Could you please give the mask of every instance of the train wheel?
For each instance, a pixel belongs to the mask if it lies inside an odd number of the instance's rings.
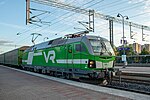
[[[66,75],[67,80],[68,79],[70,79],[70,76],[68,72]]]
[[[54,73],[53,71],[53,76],[56,77],[58,76],[56,70]]]
[[[33,72],[35,70],[32,68],[30,68],[30,71]]]
[[[61,78],[65,78],[63,79],[67,78],[65,76],[65,72],[62,72],[61,74]]]
[[[40,69],[36,69],[36,72],[39,73],[40,73]]]
[[[44,68],[42,71],[42,74],[46,74],[46,70]]]
[[[25,70],[25,68],[26,67],[22,66],[22,69]]]
[[[67,73],[63,73],[64,78],[67,79]]]
[[[42,74],[42,69],[39,69],[39,73]]]
[[[67,79],[71,79],[72,78],[72,74],[67,73],[66,76]]]
[[[49,73],[50,76],[53,76],[53,72],[51,70]]]
[[[34,72],[37,72],[37,70],[38,69],[34,68]]]

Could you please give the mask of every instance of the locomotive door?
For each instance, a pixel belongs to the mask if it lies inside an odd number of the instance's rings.
[[[67,44],[67,54],[66,52],[67,56],[67,66],[68,68],[72,68],[73,66],[73,44],[69,44],[68,46]]]

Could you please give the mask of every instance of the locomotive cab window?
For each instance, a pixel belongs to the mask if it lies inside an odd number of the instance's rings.
[[[102,55],[109,56],[107,55],[111,56],[109,55],[115,55],[113,49],[110,44],[109,41],[108,41],[101,39],[102,40],[96,39],[89,39],[94,53],[96,55]]]
[[[75,45],[75,49],[77,52],[81,52],[86,51],[86,50],[83,44],[77,44]]]

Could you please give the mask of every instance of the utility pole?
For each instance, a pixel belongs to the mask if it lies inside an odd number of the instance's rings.
[[[145,41],[144,35],[145,35],[143,32],[143,25],[142,28],[142,41]]]
[[[78,23],[79,23],[85,27],[86,29],[86,31],[90,32],[94,32],[94,10],[89,10],[89,21],[88,22],[78,21]],[[82,29],[80,28],[73,28],[76,29]]]
[[[130,39],[133,39],[131,28],[132,24],[131,26],[131,21],[129,26],[130,28]]]
[[[109,20],[109,25],[110,37],[110,43],[113,48],[114,45],[113,32],[113,20]]]
[[[89,10],[89,31],[94,32],[94,10]]]
[[[122,61],[124,61],[123,69],[124,67],[125,69],[125,65],[127,65],[126,55],[125,50],[125,41],[124,37],[125,39],[124,32],[124,22],[125,18],[127,21],[129,19],[128,16],[124,16],[119,13],[118,13],[117,17],[122,17],[122,21],[123,31],[123,38],[122,36],[123,40],[123,50]]]
[[[26,26],[29,22],[30,16],[30,0],[26,0]]]

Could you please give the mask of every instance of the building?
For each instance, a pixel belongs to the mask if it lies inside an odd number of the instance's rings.
[[[129,45],[133,48],[133,51],[138,54],[141,53],[141,44],[135,43]]]
[[[141,49],[142,51],[145,47],[145,45],[141,45]]]
[[[150,52],[150,44],[144,44],[144,48],[142,50],[145,48],[146,51]]]
[[[136,54],[140,54],[143,49],[145,48],[146,51],[150,52],[150,44],[146,44],[142,45],[137,43],[132,43],[134,44],[129,44],[129,46],[133,48],[133,52]],[[121,48],[122,48],[122,46],[118,47]]]
[[[141,53],[142,49],[141,48],[141,44],[138,44],[138,53]]]

